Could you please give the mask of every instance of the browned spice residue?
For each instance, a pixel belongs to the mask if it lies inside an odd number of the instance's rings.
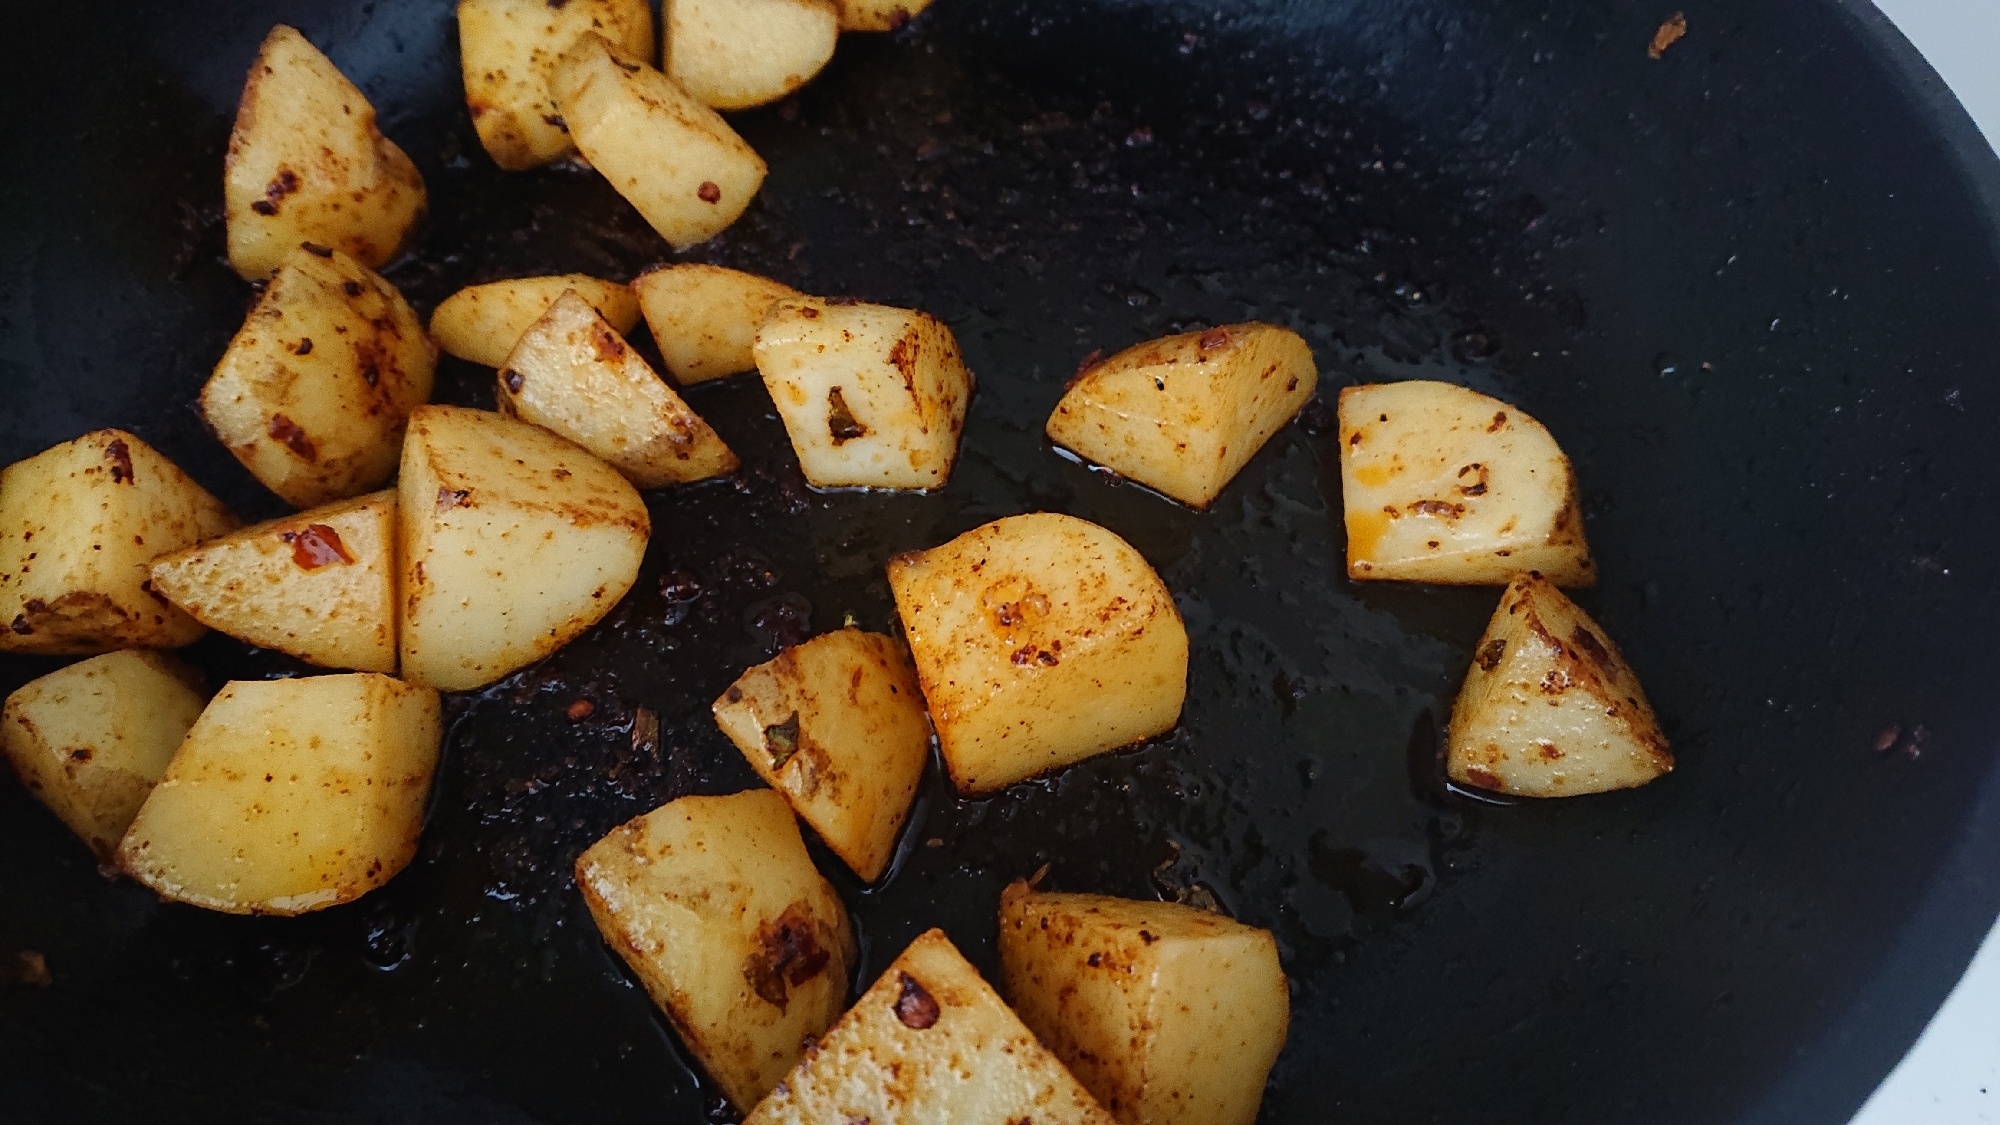
[[[128,445],[121,439],[115,439],[106,446],[105,455],[111,461],[113,483],[131,483],[134,479],[134,471]]]
[[[817,940],[811,915],[800,903],[793,903],[777,919],[760,924],[754,936],[755,949],[744,965],[744,975],[757,995],[783,1011],[788,1005],[790,987],[796,988],[818,976],[830,962],[830,954]]]
[[[441,514],[465,503],[469,498],[469,490],[453,489],[441,487],[438,492],[437,511]]]
[[[326,524],[312,524],[300,531],[281,533],[280,540],[291,545],[294,563],[302,569],[309,571],[331,564],[351,564],[355,561],[335,529]]]
[[[893,1004],[898,1020],[913,1030],[925,1030],[935,1025],[941,1014],[941,1007],[928,991],[914,978],[905,972],[898,972],[900,993]]]
[[[274,413],[267,424],[267,433],[274,440],[283,444],[296,455],[309,462],[316,461],[317,453],[315,445],[299,426],[282,413]]]
[[[828,398],[829,406],[828,420],[830,435],[836,448],[847,441],[864,436],[868,432],[867,427],[856,419],[844,399],[842,388],[836,386],[830,389]]]
[[[1476,657],[1476,662],[1482,670],[1490,672],[1503,658],[1506,645],[1505,640],[1496,638],[1481,648]]]
[[[1648,47],[1648,54],[1651,59],[1658,60],[1662,58],[1665,51],[1687,34],[1688,27],[1687,20],[1684,13],[1677,11],[1667,18],[1656,31]]]

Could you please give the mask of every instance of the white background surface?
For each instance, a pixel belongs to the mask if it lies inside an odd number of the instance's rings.
[[[1996,925],[1961,981],[1912,1050],[1856,1116],[1852,1125],[1993,1125],[2000,1122],[2000,925]],[[1876,0],[1877,5],[1921,52],[1957,94],[1990,143],[2000,144],[2000,0]]]

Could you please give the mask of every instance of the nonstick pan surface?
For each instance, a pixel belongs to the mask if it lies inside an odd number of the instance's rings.
[[[1266,1122],[1842,1122],[1916,1035],[2000,907],[1999,629],[2000,163],[1889,25],[1859,0],[1689,3],[1689,35],[1654,61],[1646,47],[1671,7],[1600,0],[1416,0],[1313,3],[949,0],[896,35],[847,38],[829,69],[794,99],[735,118],[772,173],[741,224],[678,258],[593,174],[497,172],[464,114],[449,3],[130,2],[87,11],[40,5],[14,14],[0,140],[0,459],[11,461],[101,425],[133,428],[250,518],[280,510],[202,429],[190,403],[251,299],[220,259],[221,157],[245,68],[272,23],[295,23],[363,87],[429,181],[433,217],[414,256],[386,271],[424,313],[463,283],[571,269],[623,279],[662,260],[705,260],[767,273],[807,290],[928,308],[952,325],[981,380],[956,477],[931,497],[810,492],[753,376],[688,394],[746,460],[734,482],[649,496],[656,529],[640,584],[603,626],[542,664],[448,704],[451,729],[419,860],[359,903],[292,920],[214,916],[100,877],[88,855],[14,783],[0,784],[0,948],[44,953],[53,982],[0,988],[0,1119],[12,1122],[696,1122],[719,1117],[714,1093],[598,938],[567,876],[575,853],[609,828],[674,796],[756,784],[705,709],[741,668],[849,616],[878,630],[894,619],[882,562],[1005,514],[1047,508],[1104,523],[1148,555],[1178,597],[1194,645],[1187,715],[1174,735],[978,801],[956,801],[932,770],[895,874],[875,889],[840,883],[864,939],[863,985],[921,929],[940,924],[990,973],[998,891],[1047,862],[1051,888],[1197,899],[1276,932],[1294,985],[1294,1030],[1266,1098]],[[1576,462],[1603,581],[1581,599],[1633,659],[1676,747],[1679,770],[1639,792],[1499,806],[1442,787],[1437,737],[1496,591],[1347,582],[1330,400],[1339,385],[1415,377],[1453,379],[1513,401],[1548,424]],[[1203,514],[1054,456],[1039,425],[1082,356],[1172,331],[1254,317],[1293,326],[1313,344],[1326,387]],[[215,636],[190,651],[214,682],[303,670]],[[491,372],[446,360],[438,398],[490,406]],[[55,666],[16,658],[0,665],[0,690]],[[658,744],[632,737],[640,707],[659,715]]]

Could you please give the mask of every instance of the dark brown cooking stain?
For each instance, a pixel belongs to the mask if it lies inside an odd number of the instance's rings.
[[[788,1007],[790,990],[802,986],[821,974],[831,962],[831,953],[818,941],[816,920],[804,903],[796,902],[787,907],[776,919],[760,923],[753,937],[754,948],[743,967],[744,977],[759,997],[783,1011]]]
[[[295,455],[308,462],[317,462],[317,448],[305,431],[283,413],[274,413],[268,421],[267,432],[270,438],[284,445]]]

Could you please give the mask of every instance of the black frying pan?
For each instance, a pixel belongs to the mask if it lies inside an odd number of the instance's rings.
[[[793,101],[736,118],[773,172],[742,223],[690,256],[941,314],[982,379],[957,476],[935,497],[819,496],[807,490],[754,378],[698,388],[688,397],[746,458],[736,482],[651,497],[656,531],[642,582],[602,627],[545,663],[449,705],[453,723],[420,860],[362,902],[293,921],[208,915],[111,880],[17,786],[0,787],[0,946],[44,952],[54,983],[0,990],[0,1118],[8,1121],[699,1122],[716,1098],[596,935],[567,877],[573,854],[608,828],[675,796],[754,784],[705,711],[738,669],[851,613],[872,628],[892,620],[882,561],[1009,512],[1054,508],[1107,524],[1153,559],[1181,602],[1195,647],[1188,710],[1175,735],[984,801],[957,802],[933,775],[895,875],[877,890],[841,884],[865,940],[864,984],[921,928],[939,923],[990,971],[997,891],[1048,861],[1053,888],[1215,899],[1279,936],[1295,986],[1295,1027],[1266,1099],[1267,1122],[1842,1122],[1915,1036],[2000,906],[2000,756],[1995,755],[2000,479],[1989,460],[2000,415],[2000,163],[1910,49],[1863,0],[1686,0],[1690,35],[1653,62],[1645,47],[1672,6],[1589,0],[941,3],[901,34],[847,39],[829,70]],[[463,113],[449,3],[157,2],[16,11],[0,132],[0,458],[12,461],[95,426],[130,426],[251,517],[277,508],[202,430],[189,404],[250,299],[219,259],[220,160],[242,74],[273,21],[296,23],[363,86],[429,180],[433,217],[415,257],[387,271],[423,311],[465,282],[574,269],[622,278],[674,255],[593,175],[496,172]],[[1499,808],[1442,789],[1437,734],[1496,592],[1346,582],[1334,450],[1324,405],[1276,437],[1206,515],[1184,510],[1053,456],[1038,426],[1082,354],[1193,326],[1256,317],[1294,326],[1312,342],[1328,386],[1418,376],[1457,379],[1515,402],[1547,423],[1577,462],[1603,582],[1584,599],[1639,668],[1681,758],[1672,777],[1628,794]],[[191,652],[215,680],[299,670],[215,637]],[[439,398],[488,405],[491,373],[447,361]],[[635,707],[660,712],[658,748],[632,745]],[[6,690],[52,663],[0,664]]]

